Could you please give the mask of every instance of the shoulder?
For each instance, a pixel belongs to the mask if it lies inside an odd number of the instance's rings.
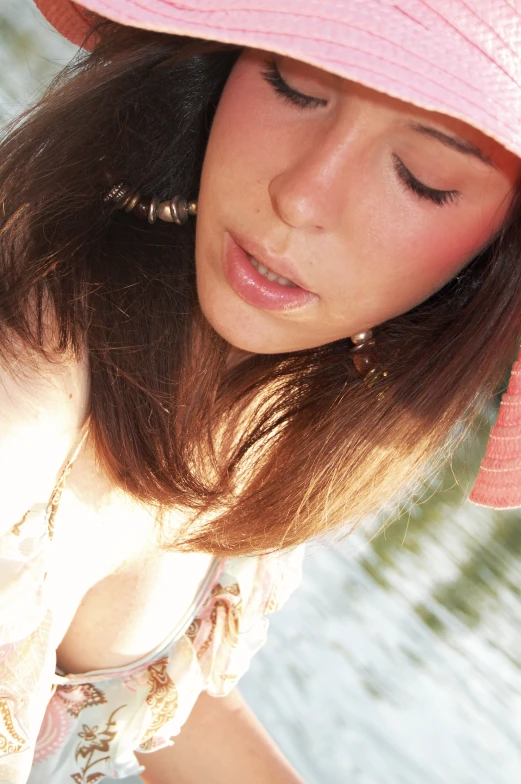
[[[222,696],[229,693],[249,667],[253,657],[266,641],[269,622],[267,617],[282,608],[301,582],[305,544],[292,549],[256,556],[234,556],[223,559],[223,567],[208,597],[199,610],[186,635],[196,652],[206,691],[213,696]]]
[[[77,359],[70,356],[62,356],[51,361],[20,346],[16,361],[0,363],[0,480],[2,488],[0,533],[15,525],[31,506],[48,500],[62,468],[75,444],[88,412],[89,378],[86,359]]]

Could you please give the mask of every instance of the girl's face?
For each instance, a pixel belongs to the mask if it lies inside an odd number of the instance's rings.
[[[199,192],[196,240],[197,287],[202,310],[211,324],[231,345],[250,352],[275,353],[306,349],[344,338],[377,325],[412,308],[439,289],[465,266],[500,227],[510,204],[514,182],[520,170],[521,161],[485,135],[461,121],[417,107],[289,58],[249,49],[239,59],[226,84],[211,131]]]

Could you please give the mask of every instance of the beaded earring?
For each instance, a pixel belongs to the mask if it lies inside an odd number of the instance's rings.
[[[184,197],[177,195],[168,200],[162,201],[155,197],[143,197],[139,191],[121,182],[111,188],[103,199],[104,204],[114,206],[119,210],[123,210],[128,213],[132,213],[140,220],[147,220],[149,224],[154,224],[158,218],[163,221],[182,225],[187,222],[189,216],[195,216],[197,212],[197,204],[195,200],[187,201]]]
[[[376,348],[376,344],[371,330],[366,330],[351,336],[350,339],[354,345],[351,352],[355,368],[364,381],[370,386],[378,380],[387,377],[388,373],[384,371],[379,362]]]
[[[104,204],[112,205],[119,210],[123,210],[128,213],[132,212],[140,220],[146,220],[153,225],[157,219],[182,225],[187,222],[189,216],[195,216],[197,212],[197,200],[188,201],[183,197],[178,195],[161,202],[155,197],[143,197],[139,191],[128,186],[124,182],[112,186],[103,199]],[[364,381],[370,386],[378,380],[387,377],[388,373],[384,371],[379,363],[372,331],[367,329],[350,337],[354,346],[351,352],[355,368]]]

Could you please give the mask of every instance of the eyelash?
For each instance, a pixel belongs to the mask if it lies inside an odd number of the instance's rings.
[[[291,88],[282,77],[274,61],[266,60],[265,64],[266,68],[261,73],[262,77],[269,83],[278,95],[283,98],[285,102],[296,106],[302,109],[313,109],[327,104],[327,100],[305,95]],[[421,198],[429,200],[438,206],[442,206],[448,203],[457,201],[460,194],[457,190],[444,191],[430,188],[416,179],[397,156],[393,153],[394,167],[401,182],[411,191]]]
[[[450,202],[455,203],[461,194],[455,190],[444,191],[430,188],[419,181],[414,176],[405,166],[401,160],[394,153],[392,156],[395,163],[395,170],[403,183],[412,191],[420,197],[431,201],[440,206]]]
[[[316,108],[327,104],[326,100],[305,95],[295,90],[288,85],[282,77],[274,61],[265,61],[266,69],[260,73],[266,81],[274,88],[275,92],[287,102],[302,108]]]

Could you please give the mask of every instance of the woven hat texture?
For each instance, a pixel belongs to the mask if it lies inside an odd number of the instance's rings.
[[[521,156],[521,0],[270,0],[146,0],[84,0],[79,4],[64,0],[36,0],[36,4],[52,24],[69,39],[80,45],[85,37],[90,12],[130,26],[239,44],[269,50],[299,59],[425,108],[445,113],[470,123]]]
[[[521,505],[521,351],[518,359],[514,364],[507,391],[502,398],[496,422],[490,434],[486,452],[475,484],[469,500],[481,505],[500,509],[517,508]]]

